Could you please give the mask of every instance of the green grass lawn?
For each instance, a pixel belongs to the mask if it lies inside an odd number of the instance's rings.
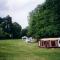
[[[0,60],[60,60],[60,49],[58,48],[53,49],[55,48],[48,49],[44,48],[39,48],[37,43],[27,43],[23,41],[19,40],[0,40]]]

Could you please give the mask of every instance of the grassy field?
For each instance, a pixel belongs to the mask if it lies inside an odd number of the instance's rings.
[[[44,48],[39,48],[37,43],[25,43],[24,41],[18,40],[0,40],[0,60],[60,60],[60,49],[58,48],[53,49],[55,48],[48,49]]]

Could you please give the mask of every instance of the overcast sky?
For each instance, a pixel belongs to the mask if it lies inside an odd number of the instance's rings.
[[[28,26],[28,20],[27,16],[29,15],[29,11],[30,12],[35,8],[37,8],[35,7],[39,4],[41,4],[46,0],[0,0],[0,17],[3,17],[9,15],[12,17],[13,22],[17,22],[23,27],[21,28],[26,28],[24,27]]]

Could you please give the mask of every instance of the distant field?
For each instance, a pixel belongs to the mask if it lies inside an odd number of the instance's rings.
[[[37,44],[38,43],[25,43],[24,41],[18,40],[0,40],[0,60],[60,60],[60,49],[58,48],[54,49],[54,48],[49,49],[43,48],[39,48]]]

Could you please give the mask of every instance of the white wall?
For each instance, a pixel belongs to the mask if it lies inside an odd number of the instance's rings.
[[[60,40],[58,40],[58,45],[60,48],[60,43],[59,42]]]

